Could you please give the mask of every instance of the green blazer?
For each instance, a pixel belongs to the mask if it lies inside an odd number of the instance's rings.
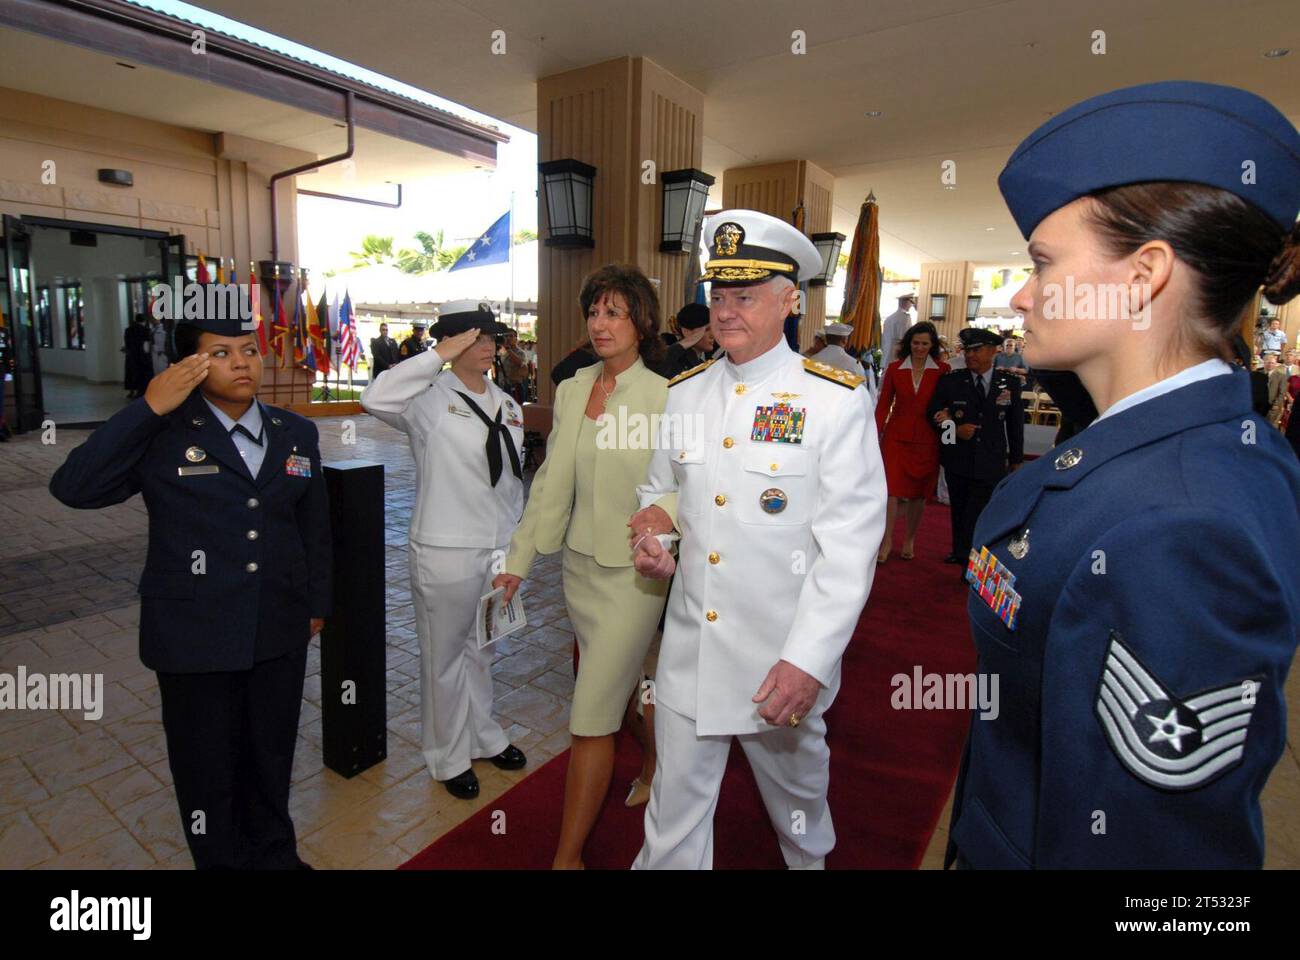
[[[523,517],[512,539],[505,567],[506,572],[525,579],[537,553],[555,553],[563,546],[574,504],[577,442],[592,385],[603,369],[603,362],[583,368],[557,388],[553,411],[553,425],[547,444],[545,461],[534,476]],[[641,449],[628,449],[616,443],[597,451],[595,487],[601,492],[594,506],[595,526],[594,537],[595,559],[601,566],[616,567],[633,565],[626,522],[639,508],[636,487],[645,482],[655,440],[647,424],[642,435],[651,438]],[[606,416],[612,417],[612,427],[626,421],[630,437],[635,414],[650,420],[651,415],[662,414],[667,400],[667,380],[647,368],[639,357],[619,378],[606,406]],[[671,495],[658,503],[675,521],[676,495]]]

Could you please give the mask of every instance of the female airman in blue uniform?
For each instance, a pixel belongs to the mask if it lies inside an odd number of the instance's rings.
[[[975,868],[1114,867],[1260,867],[1265,855],[1259,795],[1286,742],[1284,683],[1300,629],[1300,468],[1282,436],[1251,410],[1249,377],[1229,365],[1230,343],[1257,291],[1279,304],[1300,293],[1300,134],[1271,104],[1241,89],[1175,81],[1145,85],[1094,97],[1058,115],[1019,145],[998,180],[1007,204],[1029,244],[1035,272],[1011,304],[1026,316],[1026,357],[1072,420],[1097,412],[1088,427],[1000,483],[978,523],[968,569],[969,611],[981,672],[1000,675],[1001,704],[995,720],[973,719],[955,800],[948,861]]]
[[[302,869],[288,805],[308,646],[331,609],[332,560],[328,500],[321,468],[317,427],[304,417],[257,401],[263,366],[256,339],[240,318],[190,318],[177,326],[175,340],[182,359],[151,379],[144,394],[111,418],[72,452],[50,481],[51,494],[70,507],[90,509],[121,503],[140,493],[150,515],[148,551],[140,582],[140,647],[143,664],[157,672],[169,764],[191,854],[198,869]]]

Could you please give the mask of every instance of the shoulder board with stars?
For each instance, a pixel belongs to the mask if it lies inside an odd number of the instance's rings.
[[[864,378],[813,359],[805,359],[803,363],[805,370],[811,374],[836,383],[850,389],[854,389],[865,382]]]
[[[698,365],[679,374],[668,381],[668,386],[670,387],[702,372],[715,362],[717,358],[711,358]]]

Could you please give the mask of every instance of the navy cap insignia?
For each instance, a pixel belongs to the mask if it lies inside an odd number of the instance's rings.
[[[785,492],[777,488],[769,488],[760,495],[760,506],[766,513],[775,514],[782,512],[787,506],[788,500]]]
[[[190,446],[185,452],[185,456],[188,461],[192,463],[198,463],[206,459],[207,454],[203,449],[197,446]]]
[[[729,221],[720,225],[716,230],[714,236],[714,248],[717,255],[724,256],[732,256],[736,254],[739,246],[744,240],[744,229],[737,223]]]
[[[1095,711],[1111,748],[1128,771],[1151,786],[1180,792],[1203,786],[1240,763],[1261,679],[1245,679],[1183,698],[1170,692],[1137,658],[1112,629],[1097,696]]]

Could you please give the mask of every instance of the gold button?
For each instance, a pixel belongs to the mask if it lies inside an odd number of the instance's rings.
[[[718,615],[716,611],[711,610],[706,613],[706,619],[710,622],[716,622]]]
[[[773,463],[769,465],[772,471],[776,471],[778,469],[778,465],[777,463]]]
[[[730,437],[726,437],[723,441],[724,448],[731,449],[734,445],[734,440]]]
[[[720,507],[726,504],[726,496],[720,494],[715,497],[715,504]]]
[[[719,554],[715,552],[711,552],[708,556],[708,560],[710,564],[717,564],[720,562],[720,558]]]
[[[735,385],[735,393],[738,395],[743,395],[746,391],[746,387],[743,383]]]
[[[679,459],[681,460],[685,460],[686,456],[686,452],[682,451],[679,455]]]

